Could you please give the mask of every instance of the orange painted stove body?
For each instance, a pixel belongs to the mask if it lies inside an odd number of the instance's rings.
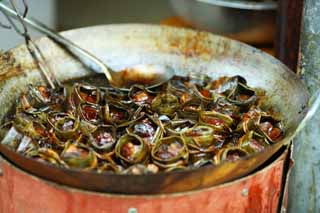
[[[7,161],[2,159],[1,164],[2,174],[0,177],[0,213],[35,213],[39,212],[54,213],[60,212],[71,213],[87,213],[103,212],[122,213],[147,212],[176,213],[181,212],[185,213],[206,212],[277,212],[280,206],[286,206],[286,201],[287,192],[284,193],[284,199],[282,199],[282,193],[288,172],[284,169],[287,162],[288,152],[287,150],[272,163],[266,167],[248,176],[229,183],[202,190],[184,193],[157,195],[124,195],[89,192],[58,185],[33,176],[17,168]]]

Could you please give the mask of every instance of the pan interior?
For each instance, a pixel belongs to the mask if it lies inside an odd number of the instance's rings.
[[[224,76],[242,75],[248,81],[248,85],[257,88],[261,88],[266,91],[267,105],[272,106],[275,111],[279,112],[280,118],[283,120],[287,135],[284,141],[288,140],[306,113],[306,109],[308,98],[307,90],[301,82],[290,70],[277,60],[261,51],[244,44],[228,39],[207,33],[154,25],[126,24],[124,25],[110,25],[85,28],[64,32],[63,35],[100,58],[114,70],[119,70],[137,64],[151,64],[168,65],[175,69],[176,74],[184,76],[193,73],[206,74],[214,79]],[[0,120],[2,120],[11,109],[20,93],[26,89],[28,84],[46,84],[37,67],[28,53],[24,45],[23,45],[6,52],[7,62],[0,64]],[[92,72],[85,67],[67,52],[47,38],[41,38],[37,42],[45,57],[48,65],[58,79],[63,82],[92,75]],[[105,78],[101,74],[99,78]]]
[[[225,38],[206,33],[161,26],[143,25],[129,25],[116,25],[100,26],[67,31],[62,34],[100,58],[113,69],[119,70],[132,65],[146,63],[172,66],[178,75],[185,75],[197,73],[204,73],[215,79],[222,76],[229,76],[240,75],[247,79],[250,86],[267,90],[268,105],[273,106],[283,119],[287,132],[293,131],[304,116],[308,94],[303,84],[291,71],[277,60],[261,51],[244,44]],[[29,55],[24,44],[8,52],[15,62],[15,72],[11,69],[5,69],[5,64],[1,66],[0,81],[1,92],[0,96],[1,104],[0,120],[9,111],[20,91],[25,90],[27,84],[44,82],[42,76]],[[86,68],[69,54],[47,38],[41,38],[37,42],[45,57],[50,68],[58,79],[62,81],[92,75],[91,71]]]

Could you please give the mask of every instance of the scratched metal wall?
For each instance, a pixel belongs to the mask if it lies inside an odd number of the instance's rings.
[[[317,114],[295,141],[294,158],[296,163],[290,179],[289,202],[289,212],[297,213],[312,212],[320,213],[320,113],[319,109]],[[308,87],[311,94],[320,88],[320,0],[305,0],[304,3],[305,4],[304,9],[301,46],[301,54],[300,73],[303,80]]]

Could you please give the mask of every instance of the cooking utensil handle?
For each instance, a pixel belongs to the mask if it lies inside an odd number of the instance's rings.
[[[63,45],[75,55],[81,58],[83,63],[94,70],[98,72],[106,74],[108,79],[112,79],[112,77],[110,73],[111,72],[102,61],[97,58],[87,51],[77,45],[71,41],[65,38],[39,21],[34,19],[30,19],[21,17],[26,24],[31,27],[37,31],[42,33],[50,37],[51,38],[55,41]],[[18,18],[18,14],[13,10],[2,3],[0,3],[0,10],[1,10],[8,15],[16,19]]]
[[[294,136],[296,136],[307,124],[315,114],[318,110],[320,107],[320,89],[318,89],[311,97],[308,103],[309,110],[308,111],[306,115],[301,122],[298,127],[296,131],[295,132]]]

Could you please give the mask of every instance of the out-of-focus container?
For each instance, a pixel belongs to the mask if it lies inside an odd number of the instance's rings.
[[[244,42],[252,44],[268,44],[273,42],[275,30],[276,16],[276,11],[278,6],[277,2],[271,1],[262,2],[221,0],[170,0],[172,8],[178,16],[196,28],[237,39]]]

